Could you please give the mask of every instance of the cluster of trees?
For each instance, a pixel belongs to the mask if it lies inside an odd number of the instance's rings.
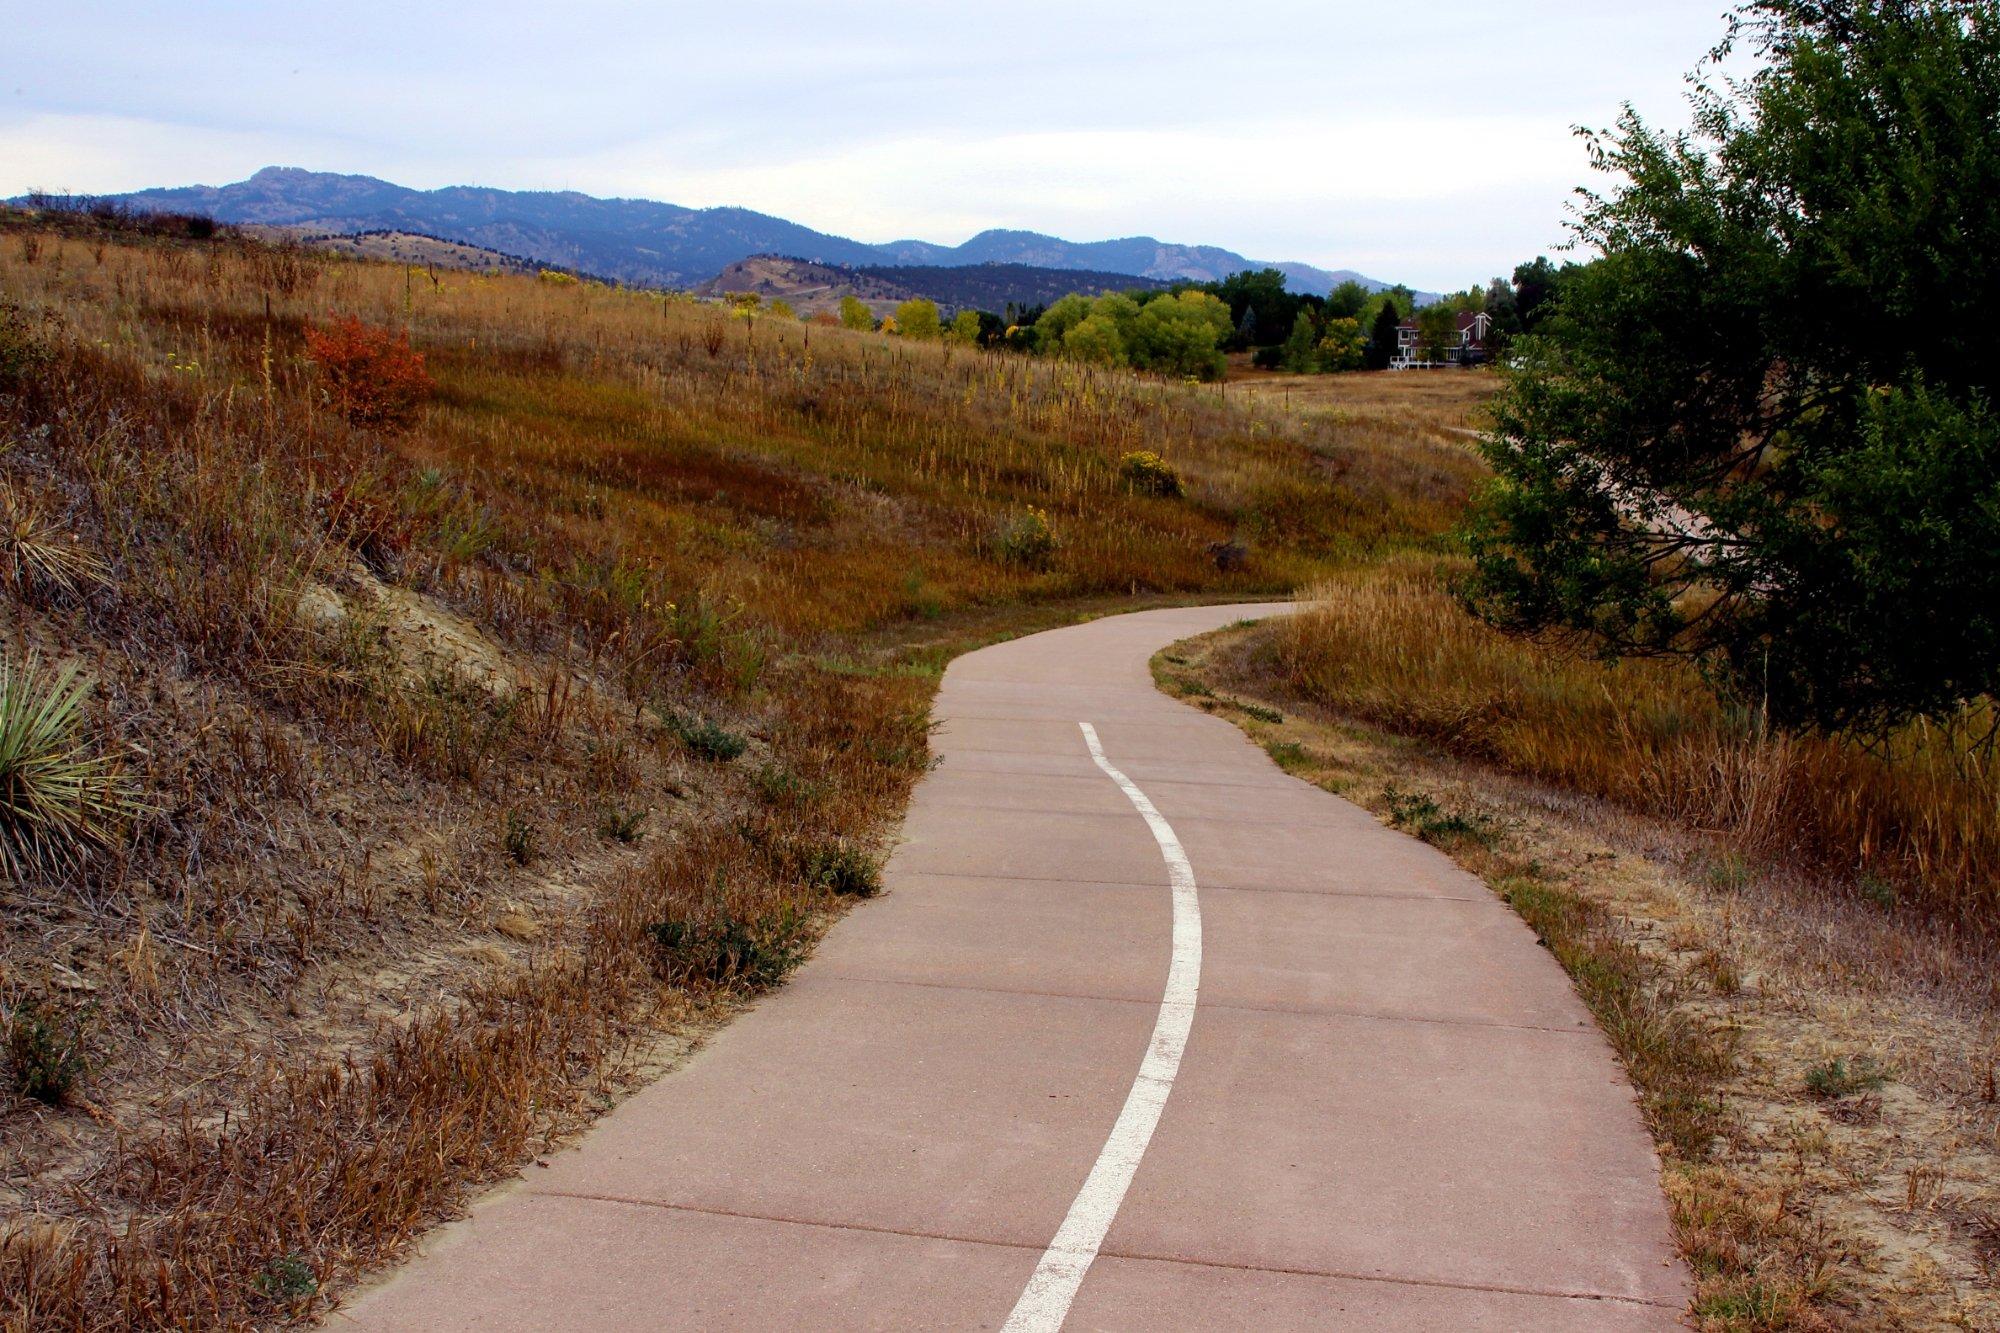
[[[938,304],[924,297],[907,300],[878,322],[870,306],[853,296],[844,297],[840,305],[840,322],[850,329],[879,331],[911,339],[1003,348],[1106,366],[1121,366],[1180,377],[1219,378],[1226,366],[1222,348],[1233,329],[1227,306],[1208,292],[1193,289],[1108,292],[1094,297],[1074,292],[1045,307],[1009,308],[1007,321],[990,312],[966,308],[946,322]]]
[[[1415,292],[1401,285],[1373,292],[1357,281],[1345,282],[1324,297],[1287,291],[1284,273],[1274,268],[1241,272],[1215,282],[1089,295],[1074,292],[1046,306],[1008,306],[1005,316],[966,308],[947,321],[934,300],[909,299],[879,321],[870,305],[851,295],[841,301],[838,321],[849,329],[881,331],[916,340],[943,340],[1205,380],[1222,377],[1228,352],[1252,350],[1256,365],[1304,374],[1386,368],[1397,350],[1401,323],[1415,317],[1424,358],[1439,361],[1456,338],[1457,316],[1482,311],[1493,320],[1488,353],[1498,355],[1513,336],[1532,331],[1554,306],[1555,298],[1573,264],[1559,268],[1542,258],[1517,267],[1511,280],[1500,277],[1418,308]]]
[[[1485,449],[1497,475],[1475,528],[1472,605],[1504,628],[1571,635],[1607,654],[1691,657],[1778,726],[1885,734],[1917,717],[1948,718],[2000,695],[2000,431],[1990,331],[2000,269],[2000,5],[1985,0],[1756,0],[1737,11],[1729,42],[1750,45],[1759,69],[1745,80],[1713,73],[1694,82],[1694,132],[1656,130],[1630,111],[1592,140],[1593,158],[1616,182],[1583,195],[1576,240],[1602,257],[1576,268],[1524,265],[1511,285],[1521,337]]]
[[[967,345],[991,345],[1002,328],[998,317],[986,312],[970,309],[961,310],[947,322],[938,304],[927,298],[913,298],[900,303],[893,313],[878,322],[870,305],[849,294],[840,301],[838,320],[845,327],[861,331],[876,330],[920,341],[945,341]]]
[[[1098,365],[1123,366],[1169,375],[1205,379],[1220,378],[1226,366],[1222,346],[1231,331],[1228,307],[1212,294],[1198,290],[1109,293],[1094,297],[1071,293],[1049,306],[1032,325],[1035,351]]]

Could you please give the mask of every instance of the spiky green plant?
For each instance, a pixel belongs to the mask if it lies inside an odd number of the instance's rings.
[[[0,659],[0,866],[14,876],[57,871],[73,863],[86,847],[103,844],[140,809],[140,802],[112,759],[97,752],[84,732],[82,706],[92,686],[72,665],[50,670],[31,655],[23,664]]]

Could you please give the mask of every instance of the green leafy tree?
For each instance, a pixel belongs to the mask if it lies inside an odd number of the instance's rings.
[[[1064,334],[1062,342],[1062,356],[1085,363],[1108,366],[1121,366],[1127,364],[1128,352],[1127,343],[1116,319],[1110,312],[1094,310]]]
[[[1092,298],[1078,293],[1070,293],[1051,304],[1040,314],[1034,325],[1036,346],[1044,355],[1060,355],[1067,332],[1090,315],[1092,307]]]
[[[982,323],[980,312],[970,309],[960,310],[953,320],[947,333],[948,340],[962,345],[976,345],[981,341]]]
[[[1334,287],[1325,299],[1325,312],[1329,317],[1338,318],[1358,319],[1369,301],[1370,293],[1364,285],[1357,281],[1350,279]]]
[[[1282,271],[1275,268],[1239,272],[1207,286],[1206,290],[1226,303],[1230,309],[1232,325],[1238,332],[1241,345],[1276,345],[1284,339],[1291,327],[1300,304],[1300,298],[1286,290],[1286,278]]]
[[[1326,371],[1346,371],[1360,368],[1363,364],[1365,341],[1358,321],[1348,317],[1329,317],[1320,330],[1318,349],[1319,368]]]
[[[846,328],[859,331],[873,330],[877,324],[870,308],[858,298],[852,295],[842,297],[839,306],[840,323]]]
[[[1565,273],[1577,266],[1568,264],[1560,270],[1545,256],[1516,267],[1511,278],[1520,332],[1532,331],[1546,314],[1552,312]]]
[[[1220,348],[1232,331],[1229,307],[1218,298],[1204,291],[1190,290],[1158,297],[1141,306],[1125,333],[1132,365],[1164,374],[1212,379],[1221,377],[1227,365]]]
[[[1611,655],[1661,654],[1693,657],[1782,725],[1884,732],[1920,715],[1942,715],[2000,688],[2000,427],[1991,404],[1991,323],[2000,265],[2000,14],[1989,0],[1770,0],[1741,9],[1719,54],[1748,41],[1763,63],[1746,81],[1697,80],[1692,133],[1665,135],[1628,112],[1590,142],[1596,162],[1620,179],[1608,193],[1583,195],[1577,239],[1603,258],[1561,274],[1559,302],[1515,347],[1520,366],[1499,401],[1486,449],[1498,478],[1475,527],[1474,605],[1505,628],[1570,632]]]
[[[1318,370],[1317,357],[1318,331],[1310,312],[1301,309],[1295,317],[1292,328],[1279,350],[1278,364],[1284,369],[1296,373],[1311,373]]]
[[[920,341],[935,341],[942,335],[941,315],[937,304],[930,299],[918,297],[900,303],[893,316],[896,332],[903,337]]]
[[[1451,301],[1438,301],[1416,312],[1418,351],[1418,359],[1426,361],[1443,361],[1457,340],[1457,317],[1460,312]]]

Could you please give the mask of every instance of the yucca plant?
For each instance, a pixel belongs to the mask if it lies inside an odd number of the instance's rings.
[[[68,596],[76,596],[89,587],[109,584],[109,567],[99,556],[71,540],[38,503],[17,493],[13,487],[0,482],[0,565],[17,590],[25,592],[32,588],[55,589]]]
[[[71,865],[88,846],[104,844],[141,806],[113,759],[97,753],[83,734],[82,706],[92,685],[70,665],[50,672],[32,655],[24,664],[0,659],[0,866],[11,876],[54,872]]]

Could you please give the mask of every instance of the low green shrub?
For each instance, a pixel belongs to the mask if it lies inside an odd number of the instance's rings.
[[[865,898],[877,895],[882,890],[881,859],[844,839],[829,841],[812,848],[803,857],[805,874],[809,882],[838,896]]]
[[[670,710],[664,719],[668,730],[687,751],[697,757],[712,762],[725,763],[739,757],[747,747],[747,739],[705,717]]]
[[[15,1007],[6,1019],[6,1042],[10,1083],[19,1094],[52,1105],[62,1105],[87,1067],[80,1022],[52,1017],[31,1001]]]
[[[802,959],[805,948],[805,919],[795,908],[786,905],[749,918],[726,914],[707,920],[672,918],[653,924],[648,931],[660,954],[667,978],[676,983],[737,989],[756,993],[779,983]]]

